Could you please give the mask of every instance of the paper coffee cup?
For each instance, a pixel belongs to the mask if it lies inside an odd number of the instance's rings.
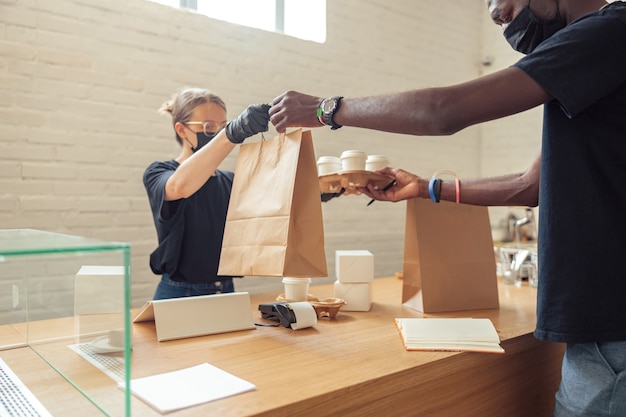
[[[356,150],[345,150],[341,155],[342,170],[347,171],[361,171],[365,170],[367,155],[364,151]]]
[[[318,172],[319,177],[322,175],[336,173],[342,169],[342,164],[340,158],[335,156],[320,156],[317,162]]]
[[[292,301],[307,301],[307,297],[310,283],[311,283],[311,278],[296,278],[284,277],[282,281],[284,285],[285,299]]]
[[[110,345],[119,347],[123,348],[125,344],[125,334],[124,329],[113,329],[108,332],[108,336],[109,342]]]
[[[375,171],[383,168],[390,165],[389,161],[387,157],[383,155],[368,155],[366,162],[366,171]]]

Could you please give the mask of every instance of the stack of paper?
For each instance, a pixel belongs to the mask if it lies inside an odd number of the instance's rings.
[[[492,323],[489,319],[460,318],[396,318],[395,322],[407,350],[468,351],[498,353],[504,353],[504,349],[499,345],[500,341],[496,330]]]
[[[162,413],[165,413],[257,389],[255,385],[207,363],[200,365],[172,372],[131,380],[131,392],[138,397]],[[124,384],[119,384],[122,389]]]

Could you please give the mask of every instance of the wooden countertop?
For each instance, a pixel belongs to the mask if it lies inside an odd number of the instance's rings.
[[[505,354],[442,352],[409,352],[404,349],[393,321],[397,317],[422,317],[420,312],[401,306],[402,281],[395,278],[380,278],[373,282],[374,305],[370,312],[353,312],[341,310],[335,319],[322,318],[314,328],[295,330],[278,327],[259,327],[255,329],[165,342],[156,342],[154,323],[133,323],[132,379],[176,370],[207,362],[256,385],[254,391],[170,413],[176,416],[214,415],[219,416],[337,416],[426,415],[430,416],[551,415],[553,396],[558,385],[563,346],[534,340],[536,289],[499,284],[500,308],[428,315],[434,317],[485,317],[491,319],[500,335]],[[52,412],[59,397],[50,398],[49,389],[40,386],[34,373],[20,368],[19,376]],[[159,414],[140,400],[132,398],[132,416],[154,416]],[[251,295],[254,317],[261,321],[257,308],[260,303],[273,302],[278,293]],[[311,286],[310,292],[320,299],[333,296],[333,285]],[[0,351],[0,355],[14,368],[10,351]],[[72,415],[63,409],[63,416]]]

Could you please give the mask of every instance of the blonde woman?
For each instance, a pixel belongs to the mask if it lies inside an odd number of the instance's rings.
[[[217,276],[226,215],[234,176],[233,172],[219,170],[218,166],[236,146],[249,137],[268,130],[268,104],[256,104],[248,106],[235,120],[227,123],[227,112],[225,103],[220,97],[203,88],[186,87],[181,89],[160,108],[161,112],[171,115],[176,140],[181,147],[179,155],[174,159],[153,162],[144,172],[143,180],[149,199],[158,238],[158,246],[150,257],[150,265],[153,272],[162,276],[153,298],[158,299],[214,294],[234,291],[233,276]]]

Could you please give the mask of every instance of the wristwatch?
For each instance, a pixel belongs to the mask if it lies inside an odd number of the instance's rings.
[[[327,125],[331,126],[331,129],[334,130],[338,129],[342,127],[342,125],[337,124],[333,121],[333,117],[335,113],[339,108],[340,104],[340,100],[344,97],[340,96],[336,96],[332,97],[326,98],[320,103],[318,110],[318,117],[320,121]]]

